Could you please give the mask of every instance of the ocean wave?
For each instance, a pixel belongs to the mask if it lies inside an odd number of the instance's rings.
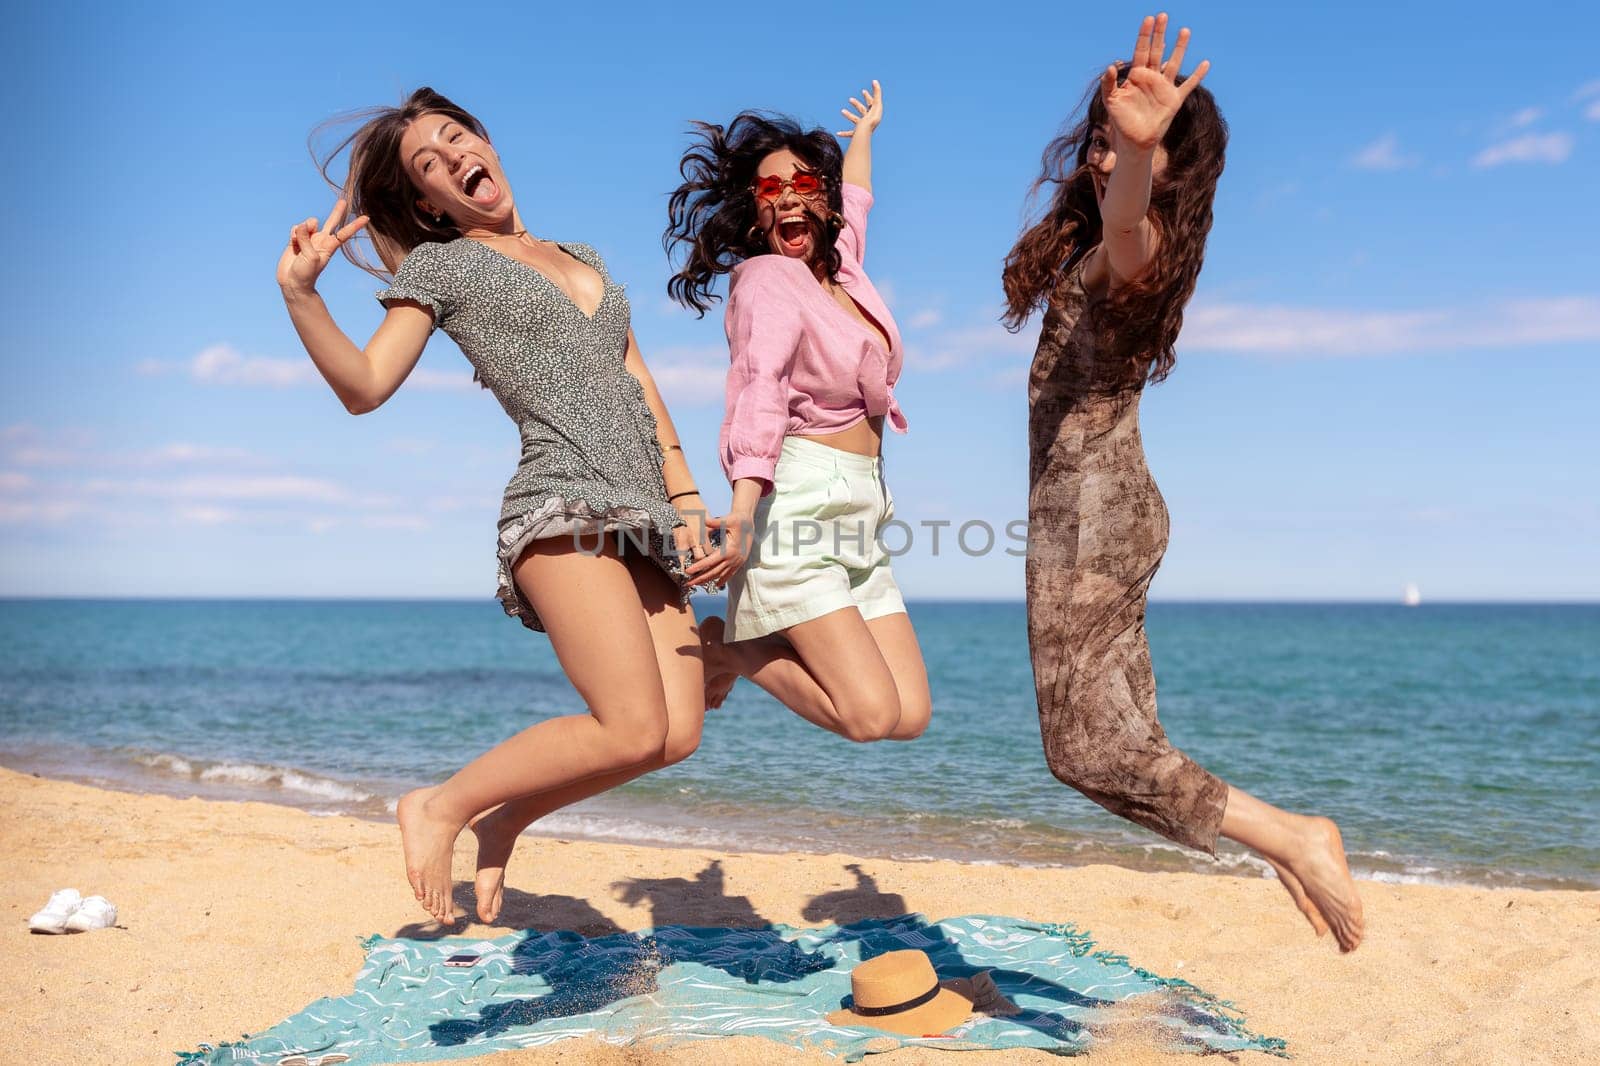
[[[210,783],[269,787],[326,801],[342,801],[359,804],[368,802],[376,797],[370,791],[351,784],[294,769],[263,764],[230,762],[207,766],[198,773],[198,780]]]
[[[1365,869],[1352,865],[1352,875],[1358,879],[1389,884],[1412,885],[1427,885],[1453,887],[1487,887],[1481,884],[1475,884],[1464,879],[1441,876],[1436,872],[1413,872],[1388,870]]]
[[[135,751],[123,753],[135,765],[162,778],[178,778],[199,784],[245,790],[260,790],[264,793],[284,793],[319,801],[318,812],[349,813],[344,807],[327,808],[329,804],[369,805],[379,797],[367,788],[302,769],[271,764],[240,761],[211,761],[168,752]]]
[[[177,776],[186,777],[194,776],[194,765],[188,760],[175,755],[161,753],[135,755],[134,761],[152,770]]]
[[[717,830],[708,826],[664,824],[623,817],[560,810],[537,822],[536,831],[543,836],[566,836],[584,839],[695,847],[748,848],[767,850],[782,846],[782,842],[775,840],[756,843],[748,833]]]
[[[984,865],[1054,868],[1105,863],[1155,871],[1186,871],[1274,878],[1272,867],[1259,857],[1230,845],[1213,860],[1165,840],[1138,839],[1137,835],[1041,824],[1019,817],[969,817],[929,811],[886,817],[845,817],[834,811],[790,808],[781,815],[700,799],[698,787],[676,788],[672,797],[640,803],[637,797],[610,796],[550,815],[532,829],[537,835],[647,845],[729,851],[843,853],[905,861],[947,860]],[[72,775],[103,785],[228,800],[255,799],[296,807],[322,816],[355,815],[380,818],[393,812],[402,783],[381,778],[360,782],[335,778],[305,768],[235,759],[209,760],[183,753],[121,748],[92,753],[74,749]],[[1387,884],[1516,888],[1593,888],[1594,880],[1442,861],[1375,848],[1349,854],[1350,869],[1358,879]],[[58,774],[67,763],[59,752],[39,768]]]

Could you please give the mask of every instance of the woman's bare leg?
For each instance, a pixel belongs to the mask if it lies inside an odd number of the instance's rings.
[[[473,820],[470,826],[477,839],[478,851],[475,891],[477,916],[486,923],[497,919],[502,906],[505,868],[519,835],[530,825],[553,811],[616,787],[645,773],[684,760],[698,748],[704,718],[703,685],[699,642],[691,609],[681,603],[675,586],[657,566],[634,553],[624,556],[634,576],[652,638],[666,696],[669,731],[661,758],[612,774],[591,778],[562,788],[513,800]]]
[[[932,714],[931,695],[925,662],[913,627],[908,614],[900,612],[867,620],[866,624],[892,674],[900,703],[900,715],[897,724],[886,739],[897,740],[910,740],[921,736],[928,726]]]
[[[1229,785],[1227,802],[1219,833],[1256,851],[1274,867],[1289,894],[1320,937],[1331,929],[1342,951],[1354,951],[1364,936],[1362,904],[1348,868],[1341,836],[1335,823],[1329,819],[1286,812]]]
[[[908,616],[902,613],[865,622],[857,608],[848,606],[766,637],[731,643],[722,641],[722,620],[709,618],[702,627],[708,679],[724,678],[729,674],[747,677],[807,721],[851,740],[911,739],[925,730],[930,711],[926,671]]]
[[[668,732],[667,706],[655,643],[632,571],[609,543],[599,555],[577,548],[569,537],[535,541],[515,567],[516,579],[545,624],[560,663],[590,712],[547,720],[514,735],[469,764],[441,785],[414,790],[401,799],[398,809],[408,879],[423,909],[443,924],[453,923],[451,860],[455,838],[472,817],[508,801],[654,765],[662,759]]]

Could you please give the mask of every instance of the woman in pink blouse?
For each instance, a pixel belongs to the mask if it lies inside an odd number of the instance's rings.
[[[683,266],[668,284],[673,298],[704,315],[718,274],[730,275],[726,322],[731,362],[720,448],[734,495],[730,513],[709,523],[725,532],[719,563],[702,576],[729,584],[728,618],[702,624],[709,706],[718,706],[739,676],[749,678],[808,721],[852,740],[911,739],[925,731],[932,707],[921,651],[877,533],[894,513],[880,458],[884,424],[903,434],[907,425],[892,392],[904,359],[898,328],[863,268],[867,216],[871,205],[871,141],[884,109],[877,82],[842,112],[852,125],[846,153],[825,129],[804,130],[791,119],[747,111],[725,127],[699,122],[699,138],[680,163],[685,182],[671,196],[667,247],[685,250]]]

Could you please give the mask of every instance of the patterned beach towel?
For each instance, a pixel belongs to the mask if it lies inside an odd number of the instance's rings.
[[[849,1062],[906,1044],[976,1050],[1031,1047],[1070,1053],[1121,1037],[1170,1050],[1284,1052],[1284,1041],[1251,1034],[1231,1005],[1183,981],[1152,974],[1107,951],[1096,951],[1087,931],[1002,917],[969,916],[932,923],[918,915],[802,930],[781,926],[747,929],[666,926],[638,933],[586,938],[570,932],[513,934],[493,939],[403,940],[373,936],[352,995],[318,1001],[275,1027],[241,1041],[178,1054],[180,1065],[347,1061],[352,1065],[450,1060],[586,1036],[611,1043],[656,1046],[730,1036],[760,1036],[788,1046],[831,1052]],[[1003,998],[942,1037],[905,1038],[870,1029],[830,1025],[823,1015],[839,1008],[850,992],[849,972],[859,961],[902,948],[926,950],[941,979],[987,974]],[[446,967],[443,960],[460,952],[481,956],[471,968]]]

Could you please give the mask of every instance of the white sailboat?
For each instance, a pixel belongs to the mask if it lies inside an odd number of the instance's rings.
[[[1403,604],[1408,607],[1415,607],[1420,605],[1421,601],[1420,589],[1416,583],[1407,583],[1404,588],[1403,593]]]

